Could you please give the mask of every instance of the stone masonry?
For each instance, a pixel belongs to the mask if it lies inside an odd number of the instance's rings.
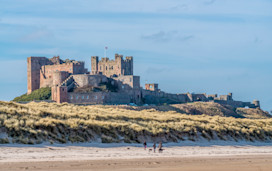
[[[53,85],[53,77],[55,72],[62,71],[62,81],[67,78],[70,74],[86,74],[88,71],[84,67],[84,62],[80,62],[71,60],[62,61],[59,57],[54,57],[50,59],[49,59],[45,57],[29,57],[27,60],[27,65],[28,85],[28,89],[27,93],[29,94],[33,91],[40,88],[45,87],[52,87]]]
[[[115,60],[108,60],[110,59],[106,57],[99,60],[98,56],[93,56],[91,57],[92,69],[92,74],[102,74],[107,76],[108,77],[117,77],[123,75],[133,75],[133,57],[131,56],[127,56],[124,61],[123,56],[124,55],[115,54]]]
[[[181,94],[173,94],[164,92],[159,89],[159,85],[156,83],[145,84],[145,90],[140,85],[140,76],[133,75],[133,57],[129,56],[123,59],[123,55],[115,54],[115,60],[110,60],[109,58],[105,57],[100,60],[98,56],[91,56],[91,73],[86,69],[83,62],[71,60],[62,60],[58,57],[49,58],[43,57],[29,57],[27,60],[28,65],[27,69],[28,79],[28,94],[37,89],[44,87],[51,87],[52,96],[52,100],[61,103],[65,102],[79,104],[126,104],[130,103],[141,104],[155,104],[155,105],[167,103],[183,103],[199,101],[212,101],[218,103],[235,107],[244,107],[255,108],[260,107],[260,103],[257,99],[252,102],[233,101],[232,94],[218,96],[217,94],[210,95],[185,93]]]

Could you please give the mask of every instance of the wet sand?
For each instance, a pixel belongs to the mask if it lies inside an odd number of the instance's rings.
[[[217,157],[199,157],[177,158],[153,158],[135,159],[107,160],[103,160],[63,161],[55,161],[33,162],[16,162],[0,163],[0,170],[7,171],[26,170],[35,171],[33,170],[45,171],[50,170],[63,171],[94,170],[94,171],[98,170],[105,171],[109,170],[113,171],[117,170],[128,171],[128,170],[135,171],[178,171],[182,170],[191,171],[233,171],[271,171],[272,167],[272,156],[258,156],[239,156]]]
[[[104,171],[109,170],[113,171],[117,170],[130,171],[178,171],[182,170],[189,171],[194,171],[198,170],[207,171],[235,171],[271,171],[272,167],[272,147],[268,146],[254,147],[256,146],[213,146],[209,147],[167,147],[163,153],[153,153],[138,147],[121,147],[109,148],[87,147],[0,147],[0,170],[6,171],[17,170],[28,170],[32,171],[37,170],[41,171],[50,170],[62,171],[66,170],[70,171],[83,170],[99,170]]]

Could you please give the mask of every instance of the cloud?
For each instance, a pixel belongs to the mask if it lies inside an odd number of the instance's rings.
[[[210,1],[206,1],[202,4],[207,5],[211,5],[215,3],[217,1],[215,0],[208,0]]]
[[[20,38],[21,41],[26,42],[30,42],[43,39],[48,39],[54,37],[54,34],[48,30],[43,28],[41,29],[39,29],[32,32],[31,33],[24,36]]]
[[[187,36],[179,37],[178,40],[181,41],[186,41],[194,38],[194,36],[193,35],[189,35]]]
[[[173,6],[172,7],[164,9],[158,10],[160,12],[174,12],[187,11],[189,7],[187,4],[183,4],[179,5]]]
[[[56,48],[43,48],[33,49],[29,48],[31,49],[26,49],[20,50],[18,51],[22,54],[30,54],[33,56],[50,55],[59,55],[59,54],[61,50],[62,49]]]
[[[157,42],[161,42],[176,41],[180,41],[182,42],[187,41],[195,37],[192,35],[180,35],[178,31],[175,30],[173,31],[164,32],[166,31],[160,31],[160,32],[148,35],[145,35],[141,37],[144,40],[149,40]]]

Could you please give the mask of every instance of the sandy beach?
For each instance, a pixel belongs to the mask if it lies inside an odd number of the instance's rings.
[[[130,146],[112,147],[93,147],[71,146],[0,146],[0,170],[6,171],[13,170],[135,170],[139,171],[156,170],[168,170],[172,171],[181,170],[243,170],[251,171],[256,170],[271,170],[272,166],[272,146],[185,146],[179,147],[175,146],[165,147],[163,153],[154,152],[149,151],[149,147],[146,151],[141,147]]]

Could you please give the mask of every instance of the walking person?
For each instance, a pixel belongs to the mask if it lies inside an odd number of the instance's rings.
[[[147,146],[147,144],[145,140],[143,144],[144,146],[144,150],[146,150]]]
[[[153,144],[154,153],[155,153],[156,147],[156,143]]]
[[[163,151],[162,146],[162,142],[160,142],[158,146],[158,149],[159,153]]]

